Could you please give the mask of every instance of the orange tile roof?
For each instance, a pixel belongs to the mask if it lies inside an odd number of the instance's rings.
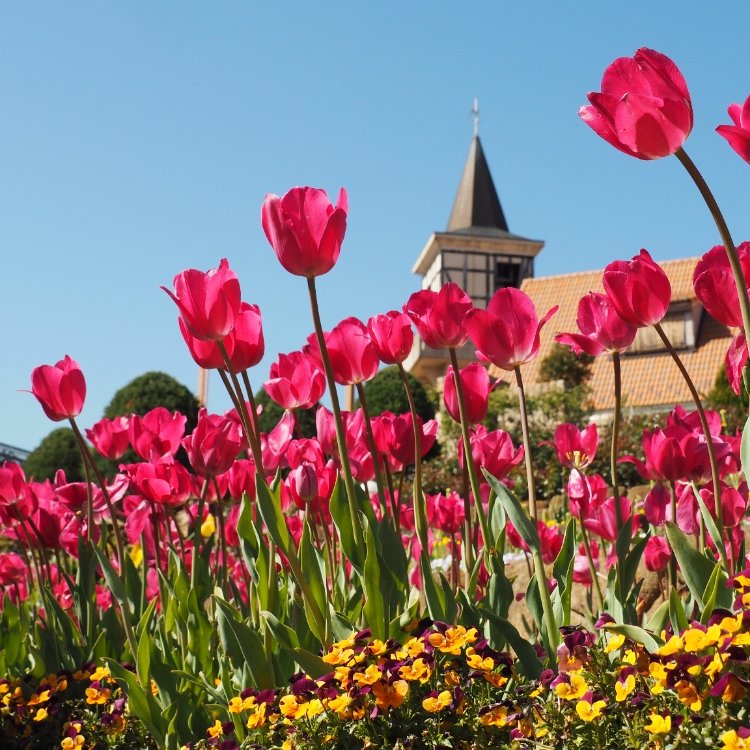
[[[549,352],[556,332],[578,332],[575,320],[579,299],[590,291],[602,292],[602,270],[526,279],[521,287],[532,299],[540,316],[556,304],[561,308],[542,330],[539,356],[523,367],[524,382],[530,385],[539,383],[539,364]],[[643,408],[672,405],[691,401],[690,393],[668,351],[621,355],[624,407]],[[704,395],[712,388],[718,371],[723,365],[725,353],[732,338],[732,332],[703,311],[695,349],[681,351],[680,355],[700,394]],[[592,365],[590,384],[595,411],[604,411],[614,409],[613,375],[610,355],[603,355],[596,358]],[[695,300],[695,296],[692,286],[692,273],[698,257],[659,263],[670,279],[673,301]]]

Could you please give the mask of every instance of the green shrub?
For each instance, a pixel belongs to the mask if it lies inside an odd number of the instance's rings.
[[[53,479],[57,470],[61,468],[65,471],[66,477],[69,481],[83,481],[85,478],[82,461],[73,430],[67,427],[60,427],[49,433],[29,455],[24,462],[24,470],[27,478],[42,481],[46,479]]]

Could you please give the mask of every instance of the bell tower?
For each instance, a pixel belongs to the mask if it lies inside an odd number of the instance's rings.
[[[422,277],[421,289],[439,290],[445,283],[454,282],[467,292],[476,307],[484,308],[495,292],[502,287],[520,287],[523,280],[534,275],[534,259],[544,246],[543,241],[529,239],[510,232],[477,131],[478,112],[475,100],[473,113],[475,128],[468,155],[445,231],[432,233],[411,270]],[[449,361],[448,352],[431,349],[415,336],[414,348],[403,365],[416,376],[433,384],[445,373]],[[459,365],[463,367],[475,358],[470,342],[458,352]]]

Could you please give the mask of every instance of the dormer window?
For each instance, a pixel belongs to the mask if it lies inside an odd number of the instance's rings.
[[[702,306],[695,300],[679,300],[671,303],[666,314],[660,325],[676,350],[689,350],[695,348],[702,310]],[[632,346],[627,352],[633,354],[648,353],[666,351],[663,342],[653,327],[639,328]]]

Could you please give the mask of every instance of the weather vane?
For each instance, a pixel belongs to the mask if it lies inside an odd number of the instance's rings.
[[[478,99],[479,98],[475,97],[471,113],[473,116],[474,133],[474,137],[478,137],[479,115]]]

